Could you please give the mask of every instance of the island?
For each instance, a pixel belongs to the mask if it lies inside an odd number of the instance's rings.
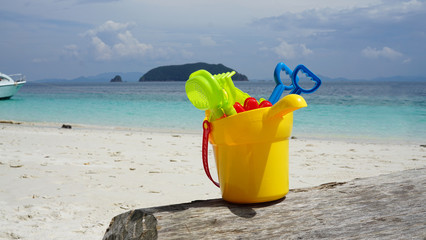
[[[116,75],[113,79],[110,80],[110,82],[123,82],[121,76],[120,75]]]
[[[217,74],[235,71],[236,73],[232,78],[232,80],[237,81],[248,81],[248,77],[232,69],[221,64],[211,64],[200,62],[198,63],[192,63],[180,65],[161,66],[150,70],[142,76],[139,80],[139,82],[152,81],[184,81],[188,80],[189,75],[194,72],[198,70],[202,69],[206,70],[212,74]]]

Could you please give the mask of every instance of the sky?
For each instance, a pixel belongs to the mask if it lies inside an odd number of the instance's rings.
[[[394,76],[426,76],[426,2],[419,0],[322,0],[267,0],[257,1],[235,0],[27,0],[0,0],[0,73],[24,73],[29,81],[50,78],[61,78],[70,79],[82,76],[91,76],[107,72],[145,72],[159,66],[200,62],[221,63],[246,75],[251,79],[272,79],[276,63],[283,62],[293,70],[298,64],[303,64],[316,74],[334,78],[341,77],[352,79],[369,79]]]

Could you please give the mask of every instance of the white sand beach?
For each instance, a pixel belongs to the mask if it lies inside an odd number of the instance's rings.
[[[0,147],[0,239],[101,239],[113,216],[132,209],[181,203],[204,199],[220,198],[220,190],[212,184],[204,174],[201,158],[201,145],[202,133],[152,132],[135,129],[118,129],[103,127],[91,127],[75,126],[71,129],[62,129],[61,124],[53,125],[46,125],[26,123],[17,124],[2,123],[0,127],[1,138]],[[426,148],[419,145],[424,143],[377,143],[356,141],[348,142],[336,140],[301,139],[290,139],[290,188],[310,187],[333,181],[340,182],[426,166]],[[214,157],[210,152],[210,165],[214,168]]]

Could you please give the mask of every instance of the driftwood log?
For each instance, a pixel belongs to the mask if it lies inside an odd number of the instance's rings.
[[[114,217],[103,238],[104,240],[121,239],[241,239],[317,239],[321,238],[332,239],[426,239],[426,169],[420,169],[403,171],[391,174],[339,183],[330,183],[307,189],[295,189],[290,191],[285,198],[274,202],[260,204],[242,205],[233,204],[217,199],[165,206],[133,210]]]

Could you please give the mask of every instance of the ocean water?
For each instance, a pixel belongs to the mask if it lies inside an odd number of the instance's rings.
[[[156,130],[187,131],[201,132],[204,113],[193,106],[186,97],[183,82],[169,82],[79,83],[47,83],[28,82],[11,100],[0,101],[0,120],[58,123],[139,128]],[[426,139],[426,82],[408,82],[402,81],[388,82],[354,81],[341,81],[323,82],[322,86],[315,93],[302,95],[308,103],[308,107],[298,110],[294,114],[293,136],[304,138],[324,138],[420,142],[424,143]],[[236,86],[258,99],[262,97],[267,99],[276,84],[272,81],[251,81],[249,82],[235,82]]]

